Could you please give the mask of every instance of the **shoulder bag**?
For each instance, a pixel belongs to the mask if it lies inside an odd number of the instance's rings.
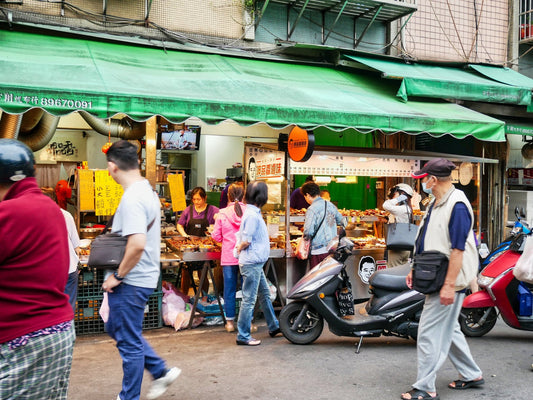
[[[299,238],[296,247],[295,254],[298,259],[303,260],[308,259],[311,242],[318,232],[324,221],[327,211],[327,203],[325,200],[325,209],[324,214],[320,223],[317,229],[313,235],[309,238],[304,238],[303,236]]]
[[[409,218],[410,222],[406,223],[393,223],[387,225],[387,230],[386,245],[387,249],[392,250],[413,250],[415,244],[416,238],[418,231],[418,226],[415,224],[413,222],[412,214],[409,214]],[[409,207],[406,205],[407,209]]]
[[[114,214],[108,222],[102,233],[95,238],[92,242],[88,262],[88,266],[98,269],[117,269],[124,257],[128,237],[115,233],[108,232],[112,224]],[[147,226],[147,232],[154,225],[155,219]]]
[[[447,255],[437,251],[423,251],[423,252],[414,256],[412,271],[412,281],[413,289],[424,294],[431,294],[440,291],[444,283],[448,268],[449,261]],[[425,220],[422,234],[418,238],[417,248],[419,247],[421,238],[425,236],[427,228],[427,226],[433,206],[429,210]]]

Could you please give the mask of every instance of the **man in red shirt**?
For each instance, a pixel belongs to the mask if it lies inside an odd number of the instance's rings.
[[[0,257],[0,343],[2,356],[0,360],[0,399],[18,398],[31,399],[66,399],[71,366],[74,338],[73,311],[64,292],[69,268],[68,238],[65,220],[57,204],[41,192],[34,177],[34,157],[30,149],[21,142],[10,139],[0,139]]]

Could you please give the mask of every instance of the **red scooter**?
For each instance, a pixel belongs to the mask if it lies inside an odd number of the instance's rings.
[[[504,322],[511,327],[516,329],[533,331],[533,311],[532,304],[533,296],[532,291],[533,285],[516,280],[513,274],[514,267],[522,252],[527,235],[521,234],[514,239],[508,250],[503,253],[483,269],[478,277],[479,291],[469,295],[464,299],[461,313],[459,318],[461,329],[466,336],[477,337],[483,336],[493,328],[497,320],[499,312]]]

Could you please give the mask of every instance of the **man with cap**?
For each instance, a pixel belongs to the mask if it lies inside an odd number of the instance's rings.
[[[69,269],[69,247],[66,223],[58,205],[41,191],[34,176],[34,159],[32,151],[21,142],[11,139],[0,139],[0,341],[0,399],[67,399],[67,395],[75,336],[73,320],[73,310],[69,303],[69,296],[64,293]]]
[[[429,161],[421,170],[412,174],[413,178],[422,180],[422,187],[425,192],[434,194],[434,198],[420,226],[415,248],[415,254],[431,250],[446,254],[449,258],[449,265],[444,284],[440,291],[426,296],[417,336],[417,378],[412,390],[401,395],[401,399],[438,399],[435,382],[437,372],[448,357],[459,373],[459,378],[448,385],[450,389],[462,390],[483,385],[482,372],[473,359],[468,345],[459,325],[458,318],[467,287],[476,274],[478,266],[478,260],[473,232],[474,215],[471,206],[464,193],[453,186],[451,179],[451,173],[455,166],[451,161],[440,158]],[[406,277],[407,286],[412,287],[412,274]]]

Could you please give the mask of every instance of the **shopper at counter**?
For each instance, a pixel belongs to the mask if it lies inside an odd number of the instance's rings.
[[[294,190],[291,194],[290,199],[290,207],[291,209],[300,210],[305,208],[306,209],[309,205],[304,196],[304,195],[301,190],[301,187],[299,187]],[[306,177],[304,184],[308,182],[314,182],[313,177],[314,176],[310,175]]]
[[[34,157],[32,151],[21,142],[10,139],[0,139],[0,262],[0,343],[1,347],[0,368],[0,399],[67,399],[73,347],[75,336],[72,309],[64,292],[69,269],[68,236],[65,220],[57,204],[42,193],[34,176]]]
[[[155,399],[164,393],[170,384],[176,380],[182,371],[176,367],[168,369],[164,360],[158,356],[143,336],[142,329],[145,307],[151,294],[157,286],[160,274],[160,201],[147,180],[141,175],[136,146],[124,139],[114,143],[106,153],[108,170],[112,178],[123,187],[124,192],[113,218],[112,232],[128,237],[124,256],[117,270],[108,272],[101,288],[108,294],[109,316],[106,326],[107,333],[115,340],[122,359],[123,374],[122,389],[116,400],[139,400],[145,367],[152,376],[153,380],[147,395],[147,399]]]
[[[383,203],[383,209],[390,213],[388,224],[395,223],[413,223],[413,210],[411,202],[414,192],[414,191],[410,185],[403,183],[399,183],[393,187],[390,194],[390,198]],[[406,264],[409,260],[411,254],[411,250],[389,250],[387,252],[387,267],[392,267]]]
[[[208,204],[206,190],[202,187],[195,187],[191,193],[192,204],[190,205],[182,212],[176,227],[179,233],[184,237],[194,236],[201,237],[205,237],[208,231],[209,226],[215,224],[215,215],[219,212],[219,208]],[[188,295],[191,283],[189,274],[182,274],[181,290],[184,294]],[[203,262],[188,263],[188,267],[197,270],[203,266]],[[206,280],[205,285],[201,290],[208,292],[208,283]]]
[[[246,207],[242,201],[244,194],[244,184],[241,182],[229,185],[228,194],[230,205],[220,211],[216,220],[211,237],[218,242],[222,242],[221,255],[221,264],[223,269],[224,289],[224,306],[226,317],[226,324],[225,329],[229,332],[234,332],[235,306],[236,300],[235,298],[239,272],[238,259],[233,256],[233,252],[236,242],[236,234],[239,230],[243,213]]]
[[[328,254],[327,246],[330,241],[337,236],[337,225],[344,225],[344,219],[334,204],[320,197],[320,188],[315,182],[307,182],[301,187],[301,191],[307,203],[310,205],[306,213],[303,234],[305,238],[312,238],[310,249],[310,268],[312,268],[326,258]]]
[[[261,208],[268,201],[268,188],[265,182],[259,181],[253,181],[247,185],[245,197],[246,208],[237,237],[237,243],[235,249],[238,256],[240,272],[243,279],[242,291],[243,297],[238,320],[238,333],[236,343],[240,345],[256,346],[261,344],[261,341],[251,336],[251,325],[255,303],[259,295],[261,309],[266,319],[270,337],[274,337],[280,333],[279,323],[275,315],[270,296],[270,289],[263,268],[270,255],[270,242],[266,224],[261,214]]]

